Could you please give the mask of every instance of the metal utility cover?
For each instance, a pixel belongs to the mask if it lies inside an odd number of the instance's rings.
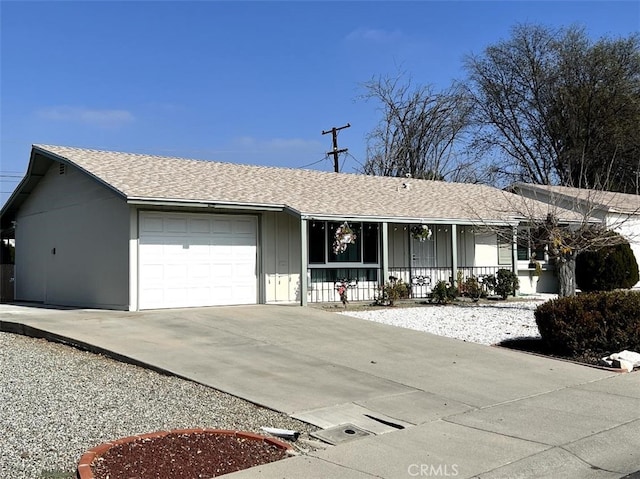
[[[371,433],[352,424],[343,424],[327,429],[311,433],[312,436],[317,438],[330,444],[335,445],[369,436]]]

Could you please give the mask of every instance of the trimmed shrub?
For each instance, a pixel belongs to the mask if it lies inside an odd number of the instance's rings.
[[[396,300],[408,298],[410,291],[408,285],[401,280],[390,276],[390,281],[383,286],[380,287],[380,293],[376,300],[376,304],[394,306]]]
[[[448,284],[448,283],[440,279],[434,286],[431,292],[431,301],[440,304],[445,304],[451,301],[457,297],[458,291],[456,287]]]
[[[515,290],[519,289],[519,280],[516,274],[509,270],[505,269],[499,269],[496,274],[496,284],[494,289],[496,293],[502,297],[502,299],[507,299],[509,294],[514,294]]]
[[[549,301],[537,307],[534,314],[539,331],[543,341],[550,350],[558,354],[571,356],[588,352],[603,354],[618,352],[626,349],[640,351],[640,292],[622,291],[587,293],[571,297],[564,297]]]
[[[470,276],[460,285],[461,294],[474,300],[474,301],[478,301],[482,294],[482,289],[480,284],[477,278]]]
[[[639,280],[638,265],[634,254],[628,242],[616,245],[608,246],[593,252],[583,252],[576,257],[576,284],[583,292],[602,291],[610,291],[616,289],[628,289],[634,286]]]

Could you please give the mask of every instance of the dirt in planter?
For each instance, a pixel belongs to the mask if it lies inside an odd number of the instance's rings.
[[[181,479],[210,478],[283,459],[288,456],[286,451],[266,442],[228,435],[199,433],[171,434],[159,437],[139,439],[129,443],[116,445],[94,460],[91,467],[95,479],[122,478],[151,479],[164,478]]]

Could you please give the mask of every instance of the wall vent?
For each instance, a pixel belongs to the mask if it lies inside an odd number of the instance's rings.
[[[66,164],[62,163],[59,163],[59,173],[60,175],[64,175],[66,172]]]

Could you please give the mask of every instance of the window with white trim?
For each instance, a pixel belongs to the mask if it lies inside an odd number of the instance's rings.
[[[348,223],[356,236],[356,241],[348,245],[344,252],[335,254],[333,250],[333,246],[335,231],[343,222],[310,221],[308,225],[308,252],[309,264],[314,266],[344,264],[356,266],[361,265],[379,266],[379,223]]]

